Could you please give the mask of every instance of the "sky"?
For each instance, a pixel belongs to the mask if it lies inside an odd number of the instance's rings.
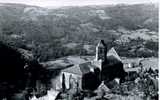
[[[160,0],[0,0],[0,3],[19,3],[23,4],[32,5],[44,7],[56,7],[71,6],[79,6],[94,5],[99,5],[114,4],[131,4],[146,3],[156,3]]]

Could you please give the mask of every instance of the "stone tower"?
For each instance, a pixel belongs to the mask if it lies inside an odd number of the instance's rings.
[[[96,47],[96,61],[100,61],[100,59],[103,63],[106,59],[106,46],[103,40],[101,40]]]
[[[102,65],[104,61],[105,63],[106,59],[106,55],[107,49],[105,44],[103,40],[101,40],[96,47],[96,56],[94,61],[93,62],[95,66],[96,64],[97,68],[98,66],[101,71],[102,69]]]

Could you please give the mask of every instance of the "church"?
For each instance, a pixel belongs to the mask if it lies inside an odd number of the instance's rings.
[[[123,78],[125,74],[124,75],[123,65],[120,58],[113,47],[107,53],[107,47],[103,40],[101,40],[96,47],[96,54],[94,59],[90,61],[85,62],[80,64],[74,65],[70,67],[63,69],[60,74],[56,81],[56,87],[55,85],[56,91],[65,87],[65,89],[78,88],[82,90],[94,90],[100,85],[102,81],[106,81],[106,82],[114,79],[115,78]],[[63,87],[62,85],[63,83]]]

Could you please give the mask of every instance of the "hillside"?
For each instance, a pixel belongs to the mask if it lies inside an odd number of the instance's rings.
[[[25,5],[15,4],[0,4],[0,40],[21,48],[26,49],[31,51],[35,57],[41,61],[46,61],[50,59],[54,59],[65,56],[72,55],[94,55],[95,46],[100,39],[104,39],[104,41],[108,44],[108,48],[114,46],[121,56],[134,57],[145,57],[158,56],[158,6],[154,4],[142,4],[132,5],[96,6],[74,7],[68,7],[56,9],[51,9]]]
[[[0,43],[0,56],[1,54],[0,61],[1,59],[0,66],[0,99],[2,99],[5,97],[10,100],[16,100],[11,97],[16,93],[23,92],[25,91],[27,94],[29,90],[27,89],[31,88],[35,88],[36,86],[36,82],[38,79],[40,85],[41,84],[45,84],[46,86],[48,79],[50,78],[46,75],[50,73],[45,69],[33,58],[31,56],[26,50],[19,49],[15,49],[14,47],[7,45],[1,42]]]

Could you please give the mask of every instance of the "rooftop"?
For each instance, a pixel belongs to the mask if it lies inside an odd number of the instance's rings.
[[[114,48],[113,46],[107,53],[107,57],[113,56],[115,58],[120,61],[122,61],[120,57],[117,53],[115,49]]]
[[[106,47],[106,43],[105,45],[104,40],[100,40],[97,46],[100,47]]]
[[[95,70],[91,70],[97,67],[90,62],[86,62],[84,63],[70,67],[63,70],[61,71],[63,72],[74,73],[72,74],[82,75],[93,71]]]

